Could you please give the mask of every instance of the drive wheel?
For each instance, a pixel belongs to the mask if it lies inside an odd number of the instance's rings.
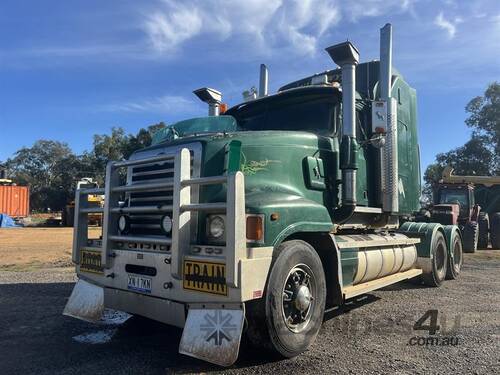
[[[467,253],[475,253],[477,247],[479,234],[478,223],[473,221],[469,221],[464,227],[463,232],[463,251]]]
[[[490,226],[488,213],[484,212],[480,212],[479,214],[478,221],[479,232],[478,243],[478,249],[486,249],[488,248],[489,240],[489,234]]]
[[[283,243],[276,249],[267,284],[264,298],[259,302],[250,304],[248,311],[249,328],[247,333],[251,342],[255,344],[264,346],[284,357],[290,358],[298,355],[306,350],[314,341],[322,324],[324,312],[326,295],[326,286],[325,277],[321,261],[314,249],[308,244],[299,240],[291,240]],[[263,318],[264,322],[259,317]]]
[[[430,259],[431,264],[430,271],[422,273],[422,279],[424,283],[429,286],[438,287],[442,284],[445,279],[447,272],[448,259],[447,252],[447,247],[445,239],[441,232],[437,232],[434,237],[432,242],[431,249],[432,259]]]
[[[497,212],[492,215],[490,231],[490,237],[493,250],[494,249],[500,250],[500,212]]]
[[[448,256],[448,262],[446,275],[446,279],[450,280],[457,279],[460,273],[463,262],[463,257],[462,253],[463,251],[461,238],[457,229],[452,237],[450,245],[450,250],[449,254],[452,254],[452,256]]]

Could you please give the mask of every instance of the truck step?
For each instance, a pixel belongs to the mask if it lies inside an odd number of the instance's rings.
[[[407,271],[394,274],[370,281],[356,285],[350,286],[343,288],[344,299],[347,299],[376,290],[395,283],[415,277],[423,273],[421,269],[412,269]]]

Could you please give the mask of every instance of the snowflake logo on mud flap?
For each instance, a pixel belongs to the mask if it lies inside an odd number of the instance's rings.
[[[204,339],[208,342],[213,339],[215,345],[220,346],[225,338],[229,343],[232,339],[231,333],[237,329],[236,324],[231,323],[233,317],[231,313],[229,312],[225,314],[220,310],[216,310],[212,316],[210,313],[205,314],[204,318],[205,322],[200,325],[200,330],[205,333]]]

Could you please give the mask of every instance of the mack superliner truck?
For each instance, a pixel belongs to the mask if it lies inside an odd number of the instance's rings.
[[[179,352],[227,367],[237,360],[242,333],[247,335],[250,341],[287,358],[299,355],[311,345],[320,329],[325,309],[333,308],[354,297],[408,279],[437,287],[447,278],[457,278],[462,262],[462,243],[458,227],[414,222],[414,212],[418,212],[421,181],[417,129],[416,92],[392,66],[392,30],[389,24],[381,29],[381,60],[359,64],[359,51],[348,41],[325,49],[338,67],[288,84],[273,94],[267,93],[268,69],[262,65],[259,95],[247,95],[245,101],[224,112],[219,91],[203,87],[194,93],[209,106],[209,116],[177,122],[156,135],[152,146],[137,152],[127,160],[108,163],[104,189],[80,189],[76,194],[73,257],[79,279],[66,305],[64,314],[90,321],[99,321],[105,309],[120,310],[183,328]],[[102,239],[88,239],[87,216],[98,210],[104,214]],[[105,194],[104,208],[89,207],[88,195]]]

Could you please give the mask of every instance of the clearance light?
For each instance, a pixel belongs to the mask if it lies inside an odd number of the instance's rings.
[[[228,105],[225,103],[221,103],[219,107],[219,114],[221,115],[225,113],[228,109]]]
[[[248,215],[246,221],[246,236],[247,240],[257,242],[262,241],[264,232],[263,225],[263,219],[261,215]]]

